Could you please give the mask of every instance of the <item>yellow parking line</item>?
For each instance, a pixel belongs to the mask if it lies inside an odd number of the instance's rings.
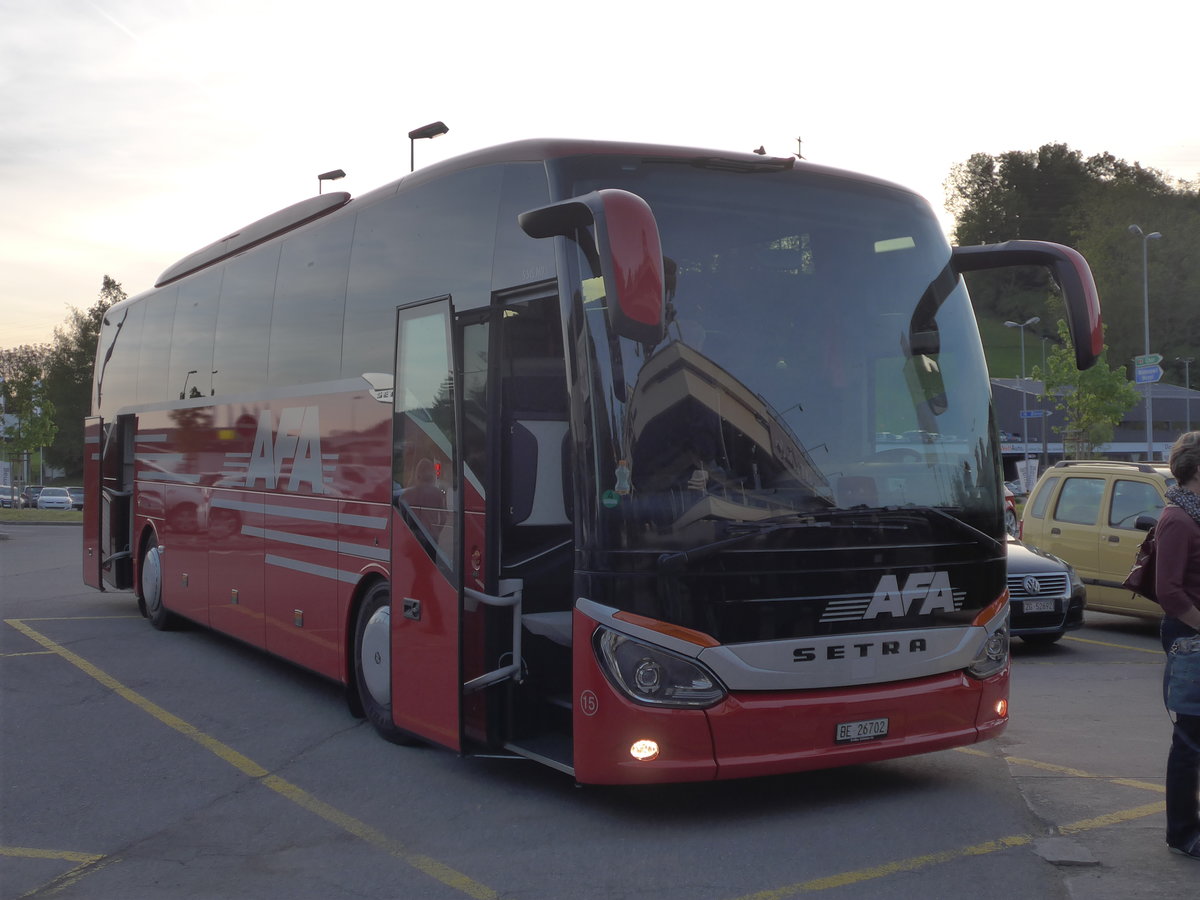
[[[35,859],[60,860],[77,864],[48,882],[40,885],[21,895],[18,900],[34,896],[43,897],[52,896],[81,880],[85,877],[119,860],[118,858],[108,858],[103,855],[82,853],[74,851],[48,850],[32,848],[0,846],[0,857]]]
[[[1003,758],[1010,764],[1037,769],[1078,778],[1109,781],[1110,783],[1142,789],[1160,793],[1166,793],[1164,785],[1119,777],[1097,775],[1073,768],[1021,758],[1007,756]]]
[[[1120,777],[1099,775],[1074,768],[1017,757],[1004,756],[1002,757],[1008,764],[1038,769],[1072,777],[1107,781],[1112,784],[1131,787],[1165,794],[1165,785]],[[991,753],[972,747],[955,748],[956,752],[983,757],[991,757]]]
[[[737,900],[781,900],[799,894],[816,892],[877,879],[904,872],[910,872],[968,857],[988,854],[1030,844],[1039,837],[1034,835],[1014,835],[953,850],[942,851],[857,870],[840,873],[748,895]],[[1156,802],[1059,826],[1055,829],[1061,834],[1077,834],[1162,813],[1166,807],[1163,801]],[[1116,784],[1164,793],[1163,785],[1129,779],[1100,776],[1078,769],[1016,757],[1002,757],[1009,764],[1039,769],[1076,778],[1103,780]],[[991,756],[987,752],[976,748],[957,748],[958,752],[976,756]]]
[[[46,859],[85,863],[90,863],[102,859],[103,855],[90,854],[73,851],[47,850],[35,848],[0,846],[0,856],[36,859]]]
[[[89,676],[162,723],[199,744],[224,761],[295,804],[317,815],[329,823],[367,842],[440,882],[478,900],[492,900],[498,896],[494,890],[425,855],[414,853],[365,823],[317,799],[299,787],[270,773],[267,769],[215,738],[208,735],[129,688],[96,666],[30,627],[23,620],[7,619],[6,623],[72,664]]]
[[[969,857],[985,855],[1031,844],[1040,836],[1034,835],[1012,835],[998,839],[952,850],[942,851],[857,870],[840,873],[744,896],[737,900],[782,900],[800,894],[827,890],[877,879],[904,872],[911,872]],[[1062,834],[1076,834],[1162,813],[1166,805],[1161,801],[1142,806],[1087,819],[1061,826],[1056,830]]]
[[[1058,827],[1058,831],[1063,834],[1076,834],[1164,812],[1165,808],[1165,802],[1159,801],[1153,803],[1127,810],[1119,811],[1069,824]]]
[[[1070,635],[1065,635],[1064,640],[1131,651],[1151,654],[1162,656],[1163,652],[1161,648],[1147,649],[1147,648],[1115,643],[1082,638]]]
[[[961,858],[988,854],[1032,843],[1034,837],[1027,835],[1016,835],[958,849],[938,852],[858,870],[840,873],[746,896],[738,900],[780,900],[802,893],[807,893],[851,885],[900,873],[915,871]]]

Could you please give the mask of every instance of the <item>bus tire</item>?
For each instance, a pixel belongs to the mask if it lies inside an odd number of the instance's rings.
[[[384,739],[396,744],[407,745],[418,743],[417,738],[393,724],[391,707],[390,620],[390,585],[385,581],[378,581],[369,588],[360,605],[356,618],[353,663],[354,684],[364,716]]]
[[[161,549],[151,535],[141,556],[138,601],[141,612],[157,630],[170,630],[178,625],[177,617],[167,610],[163,602]]]

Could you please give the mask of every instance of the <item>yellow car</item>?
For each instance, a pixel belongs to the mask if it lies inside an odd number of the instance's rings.
[[[1165,491],[1176,482],[1165,464],[1094,460],[1065,460],[1046,470],[1037,482],[1025,506],[1021,521],[1020,540],[1069,562],[1086,586],[1088,608],[1095,611],[1157,619],[1163,614],[1160,607],[1120,586],[1132,566],[1135,553],[1145,535],[1144,527],[1157,518],[1166,504]]]

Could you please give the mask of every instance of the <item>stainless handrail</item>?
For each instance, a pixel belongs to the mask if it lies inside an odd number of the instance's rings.
[[[464,693],[473,693],[511,677],[517,684],[521,682],[522,587],[523,583],[521,579],[502,579],[500,585],[501,591],[508,591],[500,595],[490,595],[464,586],[464,596],[488,606],[512,608],[512,663],[472,679],[463,685]]]

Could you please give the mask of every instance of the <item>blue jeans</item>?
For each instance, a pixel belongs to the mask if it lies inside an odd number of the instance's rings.
[[[1200,814],[1197,797],[1200,792],[1200,716],[1177,715],[1174,727],[1171,749],[1168,757],[1166,777],[1166,794],[1167,844],[1175,846],[1184,844],[1200,834]],[[1176,638],[1195,636],[1197,632],[1182,622],[1171,617],[1164,617],[1159,630],[1164,650],[1168,651]]]

